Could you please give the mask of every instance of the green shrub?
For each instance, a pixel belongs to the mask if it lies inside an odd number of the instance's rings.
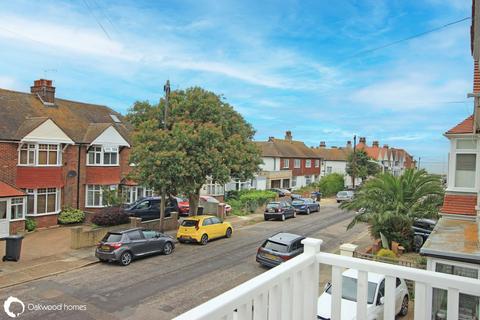
[[[275,192],[266,190],[267,191],[259,190],[251,190],[247,192],[242,192],[239,197],[239,201],[241,202],[243,208],[247,211],[252,213],[258,208],[262,206],[268,202],[274,200],[277,195]]]
[[[395,259],[397,258],[395,253],[391,250],[387,249],[380,249],[376,255],[378,257],[382,258]]]
[[[336,193],[343,190],[344,188],[344,177],[340,174],[336,173],[332,173],[325,176],[321,178],[321,180],[317,183],[319,191],[321,192],[324,197],[326,197],[336,195]]]
[[[58,220],[60,224],[69,224],[80,223],[84,221],[85,217],[85,213],[82,211],[78,209],[70,208],[65,208],[60,214],[58,218]]]
[[[37,224],[35,220],[30,218],[27,218],[25,222],[25,229],[26,227],[27,231],[31,231],[30,232],[35,230],[37,226]]]

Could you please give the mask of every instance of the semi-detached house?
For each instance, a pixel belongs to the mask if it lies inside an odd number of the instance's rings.
[[[297,189],[319,180],[321,171],[321,158],[302,142],[293,140],[291,131],[287,131],[284,139],[279,139],[271,137],[266,141],[256,142],[261,151],[263,163],[260,165],[261,171],[253,182],[253,187],[259,190],[274,188]]]
[[[151,190],[141,187],[126,178],[131,168],[128,160],[131,144],[128,125],[120,114],[105,106],[84,103],[55,98],[55,90],[51,80],[40,79],[35,81],[30,93],[18,92],[0,89],[0,237],[23,230],[25,218],[29,217],[36,220],[38,227],[46,227],[57,224],[57,217],[62,208],[71,207],[93,212],[104,206],[103,193],[104,188],[116,189],[122,188],[129,202],[150,194]]]

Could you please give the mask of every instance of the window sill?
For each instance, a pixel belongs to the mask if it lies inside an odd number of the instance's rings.
[[[38,165],[22,164],[17,164],[18,167],[42,167],[40,168],[49,167],[60,167],[64,166],[62,164],[52,165]]]
[[[452,192],[469,193],[479,193],[479,192],[478,188],[467,188],[453,187],[449,187],[444,191],[448,192]]]
[[[26,214],[27,217],[39,217],[43,216],[56,215],[60,213],[60,211],[56,211],[56,212],[45,213],[37,214]]]
[[[104,208],[108,206],[90,206],[86,205],[85,208]]]
[[[10,219],[9,222],[23,221],[27,219],[25,218],[19,218],[15,219]]]
[[[102,164],[88,164],[85,166],[90,167],[118,167],[121,165],[117,164],[114,164],[110,165],[109,163],[108,165]]]

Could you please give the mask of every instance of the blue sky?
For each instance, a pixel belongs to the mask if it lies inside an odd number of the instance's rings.
[[[107,105],[124,114],[135,100],[159,101],[165,79],[170,79],[173,89],[200,86],[223,95],[257,130],[256,140],[262,140],[270,136],[283,137],[285,130],[291,130],[295,138],[314,146],[325,140],[328,146],[341,146],[354,135],[367,137],[367,144],[376,139],[382,144],[404,148],[435,171],[444,170],[449,144],[441,134],[472,113],[472,103],[465,95],[471,91],[473,62],[470,53],[469,33],[470,21],[463,22],[435,33],[367,54],[357,53],[469,16],[472,4],[467,0],[439,0],[409,1],[404,0],[274,1],[125,1],[84,0],[80,1],[3,1],[0,5],[0,87],[27,92],[33,80],[44,76],[54,80],[58,97]]]

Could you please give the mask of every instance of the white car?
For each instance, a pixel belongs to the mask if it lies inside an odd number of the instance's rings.
[[[385,276],[374,273],[368,273],[367,320],[383,320],[384,304]],[[357,285],[358,274],[357,270],[349,269],[343,272],[342,287],[343,285],[341,307],[342,313],[341,320],[351,320],[356,319],[356,307]],[[395,306],[395,310],[396,314],[403,316],[407,315],[409,298],[407,285],[403,279],[396,278],[396,290],[395,295],[396,299]],[[331,319],[331,285],[327,284],[325,292],[319,297],[317,305],[317,319]]]
[[[341,191],[337,193],[336,198],[337,203],[340,203],[346,201],[350,201],[352,200],[354,196],[354,192],[352,191]]]

